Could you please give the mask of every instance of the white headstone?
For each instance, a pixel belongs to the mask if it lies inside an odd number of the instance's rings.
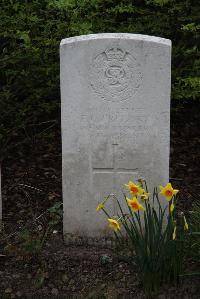
[[[104,217],[97,215],[95,210],[98,203],[107,195],[113,192],[121,197],[120,188],[129,181],[144,177],[151,185],[166,184],[169,178],[170,109],[171,61],[171,41],[163,38],[133,34],[113,34],[109,33],[74,37],[61,40],[60,59],[61,63],[62,135],[62,166],[64,218],[64,233],[67,241],[67,236],[78,237],[93,237],[100,238],[108,235],[109,230],[107,221]],[[112,216],[116,211],[116,203],[109,201],[108,205]]]

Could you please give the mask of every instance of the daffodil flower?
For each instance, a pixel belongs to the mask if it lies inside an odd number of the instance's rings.
[[[105,197],[104,201],[98,204],[96,208],[96,210],[97,212],[104,208],[105,206],[106,201],[111,197],[109,196],[113,196],[113,194],[110,194],[106,197]]]
[[[186,220],[186,217],[185,216],[183,217],[184,221],[184,230],[188,230],[189,228],[189,226]]]
[[[144,211],[145,209],[139,202],[137,198],[135,197],[131,198],[133,199],[126,198],[128,205],[134,212],[140,211],[140,210]]]
[[[170,207],[170,212],[172,213],[175,207],[174,202],[172,200]]]
[[[175,225],[172,237],[173,240],[177,239],[176,238],[176,229],[177,229]]]
[[[160,186],[160,190],[161,190],[160,194],[164,196],[164,198],[165,196],[167,200],[170,201],[174,195],[175,195],[180,191],[176,189],[173,189],[172,185],[170,184],[172,183],[168,183],[165,187]]]
[[[125,186],[129,189],[130,193],[134,196],[139,195],[144,192],[144,189],[139,186],[133,182],[131,181],[129,181],[127,185],[126,183]]]
[[[104,203],[102,202],[103,203],[99,203],[96,208],[96,210],[97,212],[104,208]]]
[[[118,221],[114,219],[110,218],[108,219],[109,223],[109,227],[111,228],[115,231],[120,230],[120,225]]]
[[[144,191],[140,196],[140,200],[143,201],[148,200],[150,195],[151,194]]]

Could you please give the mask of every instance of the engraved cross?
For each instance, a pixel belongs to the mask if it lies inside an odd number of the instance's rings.
[[[114,175],[114,181],[116,178],[116,176],[118,173],[123,174],[123,173],[125,174],[132,173],[138,170],[138,168],[133,168],[135,169],[129,168],[117,167],[116,164],[116,158],[117,148],[118,144],[117,143],[113,143],[112,146],[112,151],[113,167],[103,168],[93,168],[93,173],[110,173]]]

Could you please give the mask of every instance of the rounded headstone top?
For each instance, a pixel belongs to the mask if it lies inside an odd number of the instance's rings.
[[[138,34],[122,33],[102,33],[98,34],[92,34],[76,36],[68,38],[62,39],[60,45],[61,46],[66,45],[64,44],[69,44],[77,42],[81,42],[93,40],[97,40],[114,39],[133,40],[137,40],[147,42],[151,42],[165,45],[171,47],[171,40],[159,37],[147,35]]]

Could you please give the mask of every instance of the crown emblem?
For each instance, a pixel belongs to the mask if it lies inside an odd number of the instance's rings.
[[[109,61],[114,60],[119,60],[117,61],[121,60],[120,61],[124,60],[125,54],[126,54],[123,50],[119,48],[113,47],[114,48],[110,48],[105,51],[105,53],[107,57],[107,58]]]

